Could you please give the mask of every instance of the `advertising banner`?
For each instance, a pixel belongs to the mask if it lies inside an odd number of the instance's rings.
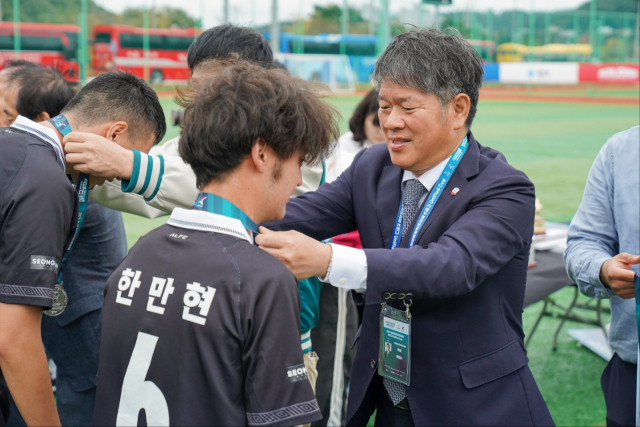
[[[591,64],[581,63],[579,67],[579,82],[614,83],[640,83],[640,65],[636,64]]]
[[[500,83],[509,84],[533,84],[574,85],[578,83],[579,63],[567,62],[563,63],[557,62],[508,62],[499,64],[499,79]]]

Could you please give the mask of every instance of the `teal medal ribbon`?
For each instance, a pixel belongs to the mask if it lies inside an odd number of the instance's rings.
[[[209,193],[200,193],[192,207],[192,209],[201,210],[231,218],[238,219],[243,224],[244,228],[258,234],[258,225],[245,214],[245,213],[232,203],[222,197]]]
[[[52,308],[43,312],[50,316],[56,316],[60,314],[65,310],[68,303],[68,296],[63,286],[62,277],[63,270],[71,254],[78,237],[85,215],[88,202],[88,195],[89,175],[84,173],[79,173],[78,182],[75,186],[78,196],[79,204],[77,224],[74,235],[63,256],[60,265],[55,287]],[[50,121],[61,134],[65,136],[71,132],[71,127],[67,119],[64,115],[59,115],[50,120]]]
[[[415,245],[420,230],[430,215],[439,198],[465,153],[468,147],[468,138],[466,135],[456,151],[451,156],[443,171],[433,187],[423,208],[411,234],[408,246],[409,249]],[[399,247],[402,235],[403,222],[402,213],[403,203],[401,201],[393,231],[392,238],[390,244],[390,250]]]

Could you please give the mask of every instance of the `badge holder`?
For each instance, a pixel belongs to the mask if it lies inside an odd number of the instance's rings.
[[[382,309],[380,317],[380,330],[378,374],[389,378],[408,386],[410,385],[411,347],[411,315],[409,309],[412,303],[411,294],[391,294],[385,293],[384,299],[402,299],[406,309],[404,311],[396,309],[386,303],[382,303]]]

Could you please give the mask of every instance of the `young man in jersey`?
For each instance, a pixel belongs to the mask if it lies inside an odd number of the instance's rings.
[[[106,284],[94,425],[126,425],[146,421],[147,425],[299,425],[321,418],[304,366],[299,339],[299,299],[296,278],[271,256],[262,253],[252,242],[257,223],[283,217],[288,199],[301,181],[301,163],[320,161],[338,132],[333,112],[304,82],[291,78],[283,70],[267,69],[246,62],[226,67],[221,74],[204,83],[185,111],[179,154],[193,169],[200,192],[191,210],[175,208],[168,223],[139,240]]]
[[[126,255],[127,251],[126,235],[121,213],[88,201],[81,229],[62,276],[64,288],[68,295],[68,308],[57,317],[44,316],[42,322],[42,338],[49,358],[55,362],[56,371],[56,405],[61,423],[66,426],[85,426],[91,423],[95,398],[95,381],[98,365],[101,314],[104,286],[109,276]],[[57,70],[46,67],[38,67],[27,73],[21,73],[19,78],[9,79],[7,95],[4,99],[4,109],[12,113],[13,117],[20,115],[36,122],[42,122],[58,115],[73,97],[75,93],[70,85]],[[7,425],[20,426],[25,425],[14,403]]]
[[[72,133],[70,137],[81,144],[68,144],[66,149],[75,155],[69,160],[76,163],[76,170],[107,178],[121,178],[97,187],[90,191],[91,200],[110,208],[152,218],[170,213],[176,207],[189,208],[198,193],[195,174],[179,155],[179,136],[155,147],[148,154],[133,152],[94,137],[88,138],[78,137]],[[199,79],[209,77],[220,72],[219,62],[234,56],[268,68],[273,66],[273,55],[268,43],[260,33],[251,28],[225,24],[206,30],[189,47],[187,63],[192,73],[191,85],[195,85]],[[310,375],[317,373],[317,355],[312,351],[311,332],[320,318],[319,298],[321,285],[315,277],[300,282],[301,308],[301,343]],[[294,197],[309,191],[316,190],[322,182],[323,168],[320,162],[314,165],[302,165],[303,184],[294,191]],[[331,369],[324,378],[333,378]],[[331,387],[324,387],[319,391],[331,390]],[[314,384],[314,374],[309,378]]]
[[[6,384],[27,425],[60,425],[53,397],[47,362],[41,338],[41,319],[43,311],[52,307],[54,292],[62,256],[72,240],[77,224],[78,197],[65,172],[65,160],[63,154],[64,137],[51,122],[36,123],[19,115],[11,127],[0,130],[0,248],[0,383]],[[62,111],[72,129],[100,135],[126,147],[148,151],[154,143],[162,138],[166,128],[163,112],[155,93],[144,81],[126,73],[106,73],[89,82]],[[7,390],[0,386],[0,426],[8,419]],[[73,176],[73,170],[70,166],[66,171]]]

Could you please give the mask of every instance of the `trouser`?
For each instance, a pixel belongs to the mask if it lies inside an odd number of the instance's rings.
[[[415,425],[406,399],[394,406],[385,388],[381,386],[378,398],[376,408],[375,427],[386,427],[390,426],[399,427],[412,427]]]
[[[318,380],[316,386],[316,396],[323,418],[313,423],[313,427],[336,426],[345,425],[346,409],[346,400],[351,368],[355,352],[351,349],[358,326],[358,319],[357,310],[350,292],[325,284],[321,288],[319,305],[320,311],[319,323],[311,330],[311,340],[313,348],[318,354]]]
[[[312,351],[303,355],[303,359],[308,378],[309,381],[314,392],[315,393],[318,374],[317,368],[318,358],[317,354]],[[302,425],[302,427],[310,427],[311,423]]]
[[[636,413],[636,395],[637,365],[622,360],[616,352],[607,365],[601,377],[601,384],[605,400],[607,413],[606,416],[606,422],[607,426],[634,426],[636,421],[635,417]]]

